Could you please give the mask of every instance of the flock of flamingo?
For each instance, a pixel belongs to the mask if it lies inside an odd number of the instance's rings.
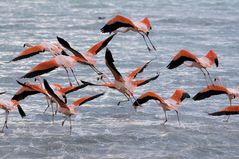
[[[102,49],[104,49],[118,32],[124,33],[131,31],[138,33],[142,36],[147,48],[149,52],[156,49],[149,37],[149,33],[152,28],[149,20],[146,16],[142,21],[133,21],[121,15],[117,15],[108,21],[101,29],[101,33],[114,33],[96,44],[82,54],[72,47],[67,41],[60,37],[57,37],[58,42],[46,42],[35,45],[28,43],[24,44],[25,49],[16,57],[9,62],[14,62],[25,59],[43,52],[49,52],[53,54],[53,58],[49,60],[39,63],[21,78],[35,78],[36,83],[23,82],[17,81],[20,87],[14,95],[11,100],[0,100],[0,108],[5,110],[5,121],[2,130],[3,133],[4,128],[8,128],[8,115],[11,110],[18,109],[20,116],[25,117],[26,115],[19,102],[29,96],[34,95],[39,93],[44,95],[48,105],[44,112],[50,107],[52,112],[52,120],[54,123],[54,116],[59,112],[65,115],[65,118],[62,123],[62,127],[65,121],[69,119],[70,127],[70,133],[72,129],[71,116],[78,114],[77,107],[85,103],[104,95],[103,92],[95,95],[82,97],[75,100],[71,105],[67,104],[67,99],[66,95],[77,90],[82,89],[87,86],[101,86],[116,90],[123,94],[126,98],[126,99],[117,103],[118,106],[123,102],[131,101],[132,105],[136,111],[140,106],[150,100],[154,100],[163,109],[165,116],[165,121],[161,124],[165,124],[168,121],[166,112],[172,110],[176,112],[179,124],[178,107],[185,98],[190,98],[190,95],[185,91],[181,89],[176,89],[172,96],[167,99],[165,99],[153,91],[144,92],[140,97],[135,98],[134,93],[135,88],[146,84],[158,78],[159,73],[146,79],[136,79],[137,75],[143,72],[145,68],[149,65],[151,61],[149,61],[134,70],[125,77],[124,78],[114,65],[114,59],[110,50],[106,47],[105,56],[105,63],[111,72],[115,80],[112,80],[105,74],[95,67],[97,62],[94,58]],[[195,67],[201,70],[206,80],[207,86],[204,88],[191,99],[196,100],[201,100],[215,95],[226,94],[230,101],[230,105],[217,112],[209,113],[209,115],[217,116],[222,115],[228,115],[228,120],[230,115],[237,114],[239,113],[239,106],[232,106],[231,100],[239,97],[239,89],[227,88],[222,85],[216,83],[216,78],[213,79],[207,69],[214,65],[218,66],[218,59],[216,53],[211,49],[205,56],[200,58],[186,50],[180,50],[173,58],[166,68],[173,69],[183,64],[188,67]],[[78,81],[73,70],[78,64],[88,65],[98,75],[97,79],[103,82],[99,84],[95,84],[88,81]],[[58,84],[50,84],[47,80],[39,77],[59,67],[63,68],[66,72],[68,79],[69,85],[68,87],[64,87]],[[74,78],[76,85],[73,85],[71,81],[70,72]],[[74,55],[67,55],[69,51]],[[3,94],[7,92],[0,92]]]

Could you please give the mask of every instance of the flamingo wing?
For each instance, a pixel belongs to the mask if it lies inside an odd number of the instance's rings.
[[[100,86],[107,87],[112,89],[116,89],[115,85],[112,83],[105,83],[103,84],[96,84],[96,86]]]
[[[20,114],[23,119],[26,115],[26,114],[20,105],[18,104],[17,106],[19,114]]]
[[[1,92],[0,91],[0,95],[5,94],[7,92],[5,91]]]
[[[70,110],[68,106],[66,105],[64,101],[63,101],[58,97],[50,86],[48,82],[44,79],[44,86],[48,94],[55,99],[55,100],[60,106],[69,110]]]
[[[31,78],[47,73],[59,67],[56,61],[54,60],[56,59],[51,59],[53,60],[49,60],[41,63],[32,68],[28,73],[21,77],[22,78]]]
[[[156,75],[156,76],[143,80],[137,80],[132,82],[134,86],[135,85],[138,87],[146,84],[150,82],[151,81],[156,80],[159,76],[159,74]]]
[[[129,27],[134,28],[135,26],[133,22],[129,19],[123,16],[119,15],[118,15],[114,17],[110,20],[101,28],[101,32],[103,33],[112,32],[118,29],[118,28],[125,27]]]
[[[108,68],[109,68],[113,75],[115,79],[116,80],[121,82],[124,81],[121,74],[119,72],[116,68],[113,62],[114,62],[114,60],[111,52],[107,47],[105,55],[105,61]]]
[[[12,98],[12,100],[16,100],[19,101],[24,99],[28,96],[38,94],[39,92],[30,88],[24,86],[20,88],[15,94]]]
[[[216,112],[210,113],[208,114],[214,116],[229,115],[234,115],[239,114],[239,106],[229,106],[225,107],[221,110]]]
[[[37,85],[35,84],[26,83],[22,83],[18,81],[16,82],[24,88],[23,90],[27,92],[28,91],[34,91],[32,92],[36,91],[37,93],[41,93],[46,95],[46,91]],[[25,98],[24,95],[23,97]]]
[[[79,106],[87,102],[97,98],[105,94],[103,93],[98,94],[93,96],[86,96],[78,99],[71,104],[76,107],[77,106]]]
[[[168,65],[167,68],[169,69],[173,69],[179,66],[185,62],[186,61],[190,61],[197,62],[198,60],[198,58],[193,54],[186,50],[182,50],[180,51],[176,54],[172,60]]]
[[[84,84],[77,86],[73,86],[62,88],[58,91],[65,94],[66,94],[76,91],[83,88],[87,86],[89,84]]]
[[[211,96],[223,94],[228,94],[228,92],[227,88],[223,87],[225,86],[215,85],[211,85],[207,86],[206,88],[204,88],[198,93],[193,97],[193,100],[200,100],[211,97]]]
[[[175,90],[175,91],[170,98],[171,99],[175,101],[179,104],[180,103],[186,98],[190,98],[190,95],[188,93],[181,89],[179,89]]]
[[[165,103],[162,97],[161,97],[154,92],[150,91],[146,92],[143,94],[138,98],[136,100],[133,104],[133,105],[136,109],[137,107],[138,106],[149,101],[150,100],[156,100],[160,102],[161,103]]]
[[[23,59],[28,58],[35,55],[45,51],[45,49],[43,45],[39,44],[40,45],[36,45],[25,50],[21,52],[18,56],[11,60],[12,61],[17,61]]]
[[[88,50],[87,50],[86,54],[89,56],[94,56],[95,55],[108,45],[108,44],[116,34],[114,34],[105,39],[95,44]]]
[[[152,60],[149,61],[142,66],[139,67],[130,73],[127,77],[130,79],[131,79],[135,78],[138,74],[143,72],[144,70],[149,64]]]
[[[215,64],[217,68],[219,64],[217,55],[214,50],[209,50],[209,51],[205,56],[206,58],[210,60],[210,65],[211,65]]]
[[[70,51],[76,56],[86,61],[87,61],[83,55],[71,47],[70,45],[67,41],[62,38],[57,36],[57,39],[58,41],[62,46]]]

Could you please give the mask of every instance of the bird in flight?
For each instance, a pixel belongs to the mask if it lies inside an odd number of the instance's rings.
[[[195,55],[192,53],[186,50],[180,50],[173,58],[171,62],[168,64],[167,68],[169,69],[173,69],[179,66],[184,63],[187,67],[194,67],[199,68],[202,72],[204,76],[208,86],[209,84],[209,82],[207,81],[206,72],[207,73],[208,76],[212,84],[213,84],[213,82],[210,76],[210,74],[207,70],[207,68],[213,67],[211,66],[215,64],[218,68],[218,61],[217,54],[212,50],[211,50],[203,57],[199,58]],[[192,62],[191,64],[185,63],[186,61],[190,61]],[[204,71],[205,69],[206,73]]]
[[[114,34],[102,40],[99,42],[98,42],[95,44],[90,48],[82,54],[78,52],[78,51],[71,47],[71,45],[64,39],[60,37],[57,37],[58,40],[61,45],[65,48],[71,52],[76,56],[80,58],[82,58],[82,56],[88,61],[92,63],[92,65],[90,65],[95,72],[102,77],[98,79],[106,78],[108,77],[101,72],[95,67],[97,61],[92,58],[98,54],[103,48],[105,48],[115,35],[116,34]]]
[[[121,15],[117,15],[111,19],[101,28],[101,32],[103,33],[107,33],[116,32],[114,33],[120,32],[125,33],[131,30],[132,31],[139,33],[143,38],[149,52],[151,49],[148,44],[145,37],[146,36],[154,50],[156,50],[155,46],[154,46],[149,37],[149,33],[152,28],[150,20],[146,17],[143,20],[139,21],[133,21],[128,18],[125,17]],[[122,28],[127,28],[125,29],[119,30]]]
[[[148,102],[150,100],[155,100],[158,105],[161,106],[164,112],[165,116],[165,121],[162,123],[164,124],[168,121],[166,111],[174,110],[176,112],[178,121],[180,124],[178,113],[178,109],[182,101],[186,98],[190,98],[190,95],[186,92],[183,90],[179,89],[175,90],[175,91],[170,98],[166,99],[163,98],[156,93],[152,91],[149,91],[144,93],[138,98],[136,100],[133,104],[136,110],[141,104]]]
[[[45,43],[41,43],[37,45],[33,45],[29,43],[25,43],[24,46],[28,47],[28,48],[21,52],[18,56],[11,60],[12,61],[16,61],[20,60],[25,59],[38,54],[42,52],[50,52],[54,55],[52,56],[63,55],[69,56],[68,55],[63,49],[63,48],[60,43],[55,42],[49,43],[51,42],[43,42]]]
[[[237,105],[238,106],[233,106],[229,105],[231,106],[227,106],[220,110],[216,112],[210,113],[209,114],[209,115],[214,116],[216,116],[227,115],[228,117],[226,121],[227,123],[230,117],[230,115],[235,115],[239,114],[239,106]]]
[[[105,55],[105,62],[107,66],[113,75],[114,77],[114,82],[105,83],[103,84],[92,84],[98,86],[103,86],[108,87],[112,89],[117,90],[123,94],[127,99],[128,100],[120,101],[119,101],[117,105],[120,105],[120,103],[125,102],[131,100],[129,101],[133,102],[131,98],[131,97],[134,98],[134,94],[133,92],[134,88],[141,86],[148,83],[149,82],[158,78],[159,75],[158,74],[155,76],[148,79],[134,80],[134,78],[146,68],[151,61],[148,62],[142,66],[139,67],[130,73],[127,77],[123,78],[123,77],[119,71],[117,69],[114,64],[114,60],[111,52],[107,47]],[[83,83],[85,82],[83,81],[82,81]]]
[[[198,100],[202,100],[206,98],[208,98],[212,96],[217,95],[225,94],[229,97],[228,98],[231,106],[232,102],[232,99],[239,99],[239,88],[227,88],[222,85],[208,85],[208,86],[204,88],[193,97],[193,100],[198,101]]]

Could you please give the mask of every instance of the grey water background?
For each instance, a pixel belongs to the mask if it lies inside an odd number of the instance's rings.
[[[115,65],[122,74],[126,75],[131,71],[149,60],[155,59],[149,66],[138,78],[144,78],[153,76],[160,71],[159,79],[135,90],[136,97],[149,90],[153,90],[165,98],[169,97],[174,90],[179,88],[184,89],[192,96],[196,94],[206,84],[202,74],[198,69],[181,66],[173,70],[165,69],[173,56],[181,49],[186,49],[194,53],[198,56],[204,56],[210,49],[214,49],[219,59],[219,68],[208,69],[213,76],[220,77],[225,86],[235,88],[239,85],[238,77],[239,63],[238,49],[239,35],[239,4],[238,0],[198,1],[188,0],[184,1],[180,0],[160,1],[155,0],[143,1],[105,1],[95,0],[91,1],[71,0],[59,1],[35,0],[11,0],[9,1],[0,1],[0,90],[14,94],[19,87],[15,80],[28,81],[34,81],[20,78],[35,65],[52,57],[50,53],[43,53],[31,58],[11,63],[3,63],[10,60],[23,50],[22,46],[25,42],[36,43],[56,41],[56,36],[61,36],[70,42],[73,47],[82,52],[108,35],[100,33],[100,29],[106,21],[117,14],[121,14],[135,20],[139,20],[147,16],[151,21],[153,27],[150,36],[157,49],[156,52],[148,53],[141,36],[132,32],[116,35],[109,45],[115,59]],[[125,98],[120,93],[105,88],[89,87],[68,95],[69,103],[82,96],[106,92],[104,96],[94,101],[85,104],[79,108],[80,114],[74,117],[72,134],[69,136],[69,122],[62,128],[61,123],[64,118],[62,114],[57,115],[55,123],[52,125],[50,109],[46,114],[42,114],[46,106],[45,98],[41,95],[32,96],[20,102],[28,116],[22,120],[16,110],[11,112],[9,118],[8,129],[0,135],[0,158],[104,158],[110,159],[123,158],[233,158],[239,158],[238,121],[238,116],[232,116],[228,122],[223,122],[227,117],[211,117],[206,113],[216,111],[229,104],[227,97],[223,95],[197,102],[190,99],[184,101],[179,110],[181,125],[178,124],[175,112],[168,112],[169,122],[164,126],[160,124],[164,121],[163,110],[152,101],[145,104],[135,113],[129,102],[117,107],[116,103]],[[68,86],[67,76],[64,71],[60,68],[42,76],[52,83],[58,83]],[[86,80],[97,83],[96,74],[86,66],[78,65],[75,69],[78,79]],[[98,68],[109,75],[111,75],[104,63],[104,49],[96,56]],[[1,111],[0,118],[1,126],[4,121],[4,111]],[[2,95],[0,99],[11,99],[11,95]],[[98,19],[98,17],[105,17],[105,19]]]

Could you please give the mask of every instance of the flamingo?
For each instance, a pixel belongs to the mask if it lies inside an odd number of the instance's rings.
[[[128,100],[120,101],[116,104],[119,105],[120,105],[121,102],[125,102],[131,100],[132,103],[131,97],[133,97],[134,99],[133,90],[133,89],[139,86],[146,84],[151,81],[157,79],[159,75],[158,74],[155,76],[145,80],[133,80],[137,75],[139,73],[143,72],[143,71],[148,65],[151,61],[148,62],[144,65],[138,68],[133,71],[125,78],[123,78],[119,71],[116,68],[113,62],[114,62],[114,60],[111,52],[107,47],[105,55],[105,61],[107,66],[112,73],[114,77],[115,81],[113,82],[101,84],[93,84],[97,86],[102,86],[109,87],[109,88],[117,90],[123,94],[127,99]],[[82,81],[83,83],[85,82],[83,81]]]
[[[159,106],[161,106],[164,112],[165,116],[165,121],[162,123],[164,124],[168,121],[166,113],[166,111],[174,110],[176,112],[178,121],[180,125],[180,123],[178,113],[178,109],[181,102],[186,98],[190,98],[190,96],[187,92],[183,91],[185,90],[177,89],[172,95],[171,97],[165,100],[165,99],[160,96],[156,93],[152,91],[150,91],[146,92],[139,97],[133,104],[136,110],[138,106],[144,103],[145,103],[150,100],[155,100]]]
[[[228,117],[226,121],[227,123],[230,117],[230,115],[235,115],[239,114],[239,106],[236,105],[236,106],[229,105],[231,106],[227,106],[220,110],[216,112],[210,113],[209,114],[209,115],[214,116],[228,115]]]
[[[87,61],[82,55],[82,58],[75,56],[71,56],[59,55],[57,56],[56,56],[52,59],[41,63],[32,68],[28,73],[21,77],[22,78],[32,78],[49,72],[59,67],[61,67],[65,69],[67,73],[68,78],[70,86],[72,86],[72,84],[70,80],[68,69],[71,70],[72,73],[78,85],[80,85],[74,73],[73,68],[79,63],[87,65],[92,66],[94,63]]]
[[[146,16],[143,20],[139,21],[133,21],[128,18],[125,17],[121,15],[117,15],[111,19],[101,28],[101,32],[103,33],[107,33],[116,32],[114,33],[120,32],[124,33],[130,31],[130,30],[138,33],[142,36],[147,47],[148,51],[151,51],[150,47],[149,47],[147,42],[146,41],[145,36],[146,36],[154,50],[156,50],[155,46],[152,43],[149,37],[149,33],[151,29],[152,29],[151,24],[148,18]],[[121,30],[118,29],[122,27],[127,29]]]
[[[109,38],[104,39],[99,42],[95,44],[90,48],[82,54],[81,54],[70,46],[70,45],[67,41],[60,37],[57,37],[58,40],[61,45],[65,48],[70,51],[76,56],[80,58],[83,56],[84,58],[93,63],[94,63],[94,65],[96,64],[96,60],[93,59],[93,57],[97,55],[97,53],[101,51],[104,47],[105,48],[115,35],[115,34],[112,35],[108,37]],[[95,66],[91,65],[93,66],[91,66],[93,70],[100,75],[102,75],[107,78],[106,76],[95,68]]]
[[[43,42],[45,43],[41,43],[37,45],[33,45],[29,43],[25,43],[24,46],[24,47],[28,47],[28,48],[21,52],[18,56],[11,60],[12,61],[17,61],[23,59],[28,58],[35,55],[40,53],[43,52],[47,51],[52,53],[54,55],[52,56],[62,55],[60,54],[67,56],[68,56],[64,50],[63,49],[63,48],[60,43],[52,42],[54,43],[47,42]]]
[[[195,55],[190,52],[186,50],[180,50],[173,58],[171,62],[168,64],[167,68],[169,69],[173,69],[177,67],[184,63],[186,66],[189,67],[195,67],[200,69],[203,73],[207,83],[208,84],[207,80],[206,75],[203,71],[203,69],[206,71],[208,76],[211,81],[212,85],[213,84],[212,80],[208,71],[207,72],[207,68],[212,67],[213,64],[215,64],[217,68],[218,66],[218,61],[217,54],[212,50],[211,50],[203,57],[199,58]],[[190,61],[193,63],[191,64],[187,64],[183,62]]]
[[[17,108],[22,118],[26,116],[26,115],[22,108],[17,100],[12,99],[10,100],[0,100],[0,108],[4,110],[5,110],[5,120],[2,130],[2,132],[4,132],[4,128],[7,128],[8,130],[8,124],[7,126],[9,112]]]
[[[55,93],[50,86],[48,82],[44,79],[44,85],[46,90],[53,98],[53,100],[59,104],[58,111],[66,116],[65,120],[63,120],[62,125],[63,126],[65,121],[69,118],[70,126],[70,132],[71,134],[72,126],[71,121],[71,117],[72,115],[76,115],[78,114],[76,110],[75,109],[79,106],[85,103],[101,96],[105,94],[103,93],[102,93],[92,96],[86,96],[78,99],[74,101],[71,105],[67,106],[65,102],[60,99]]]
[[[232,98],[233,99],[239,98],[239,88],[227,88],[222,85],[208,85],[208,86],[204,88],[193,97],[193,100],[198,101],[196,100],[201,100],[207,98],[208,98],[214,95],[226,94],[228,97],[230,104],[231,106],[232,102]]]
[[[55,101],[53,100],[51,95],[47,93],[46,89],[45,91],[44,83],[43,86],[34,84],[26,83],[22,83],[18,81],[16,82],[22,86],[17,92],[14,96],[13,99],[17,100],[21,100],[27,97],[27,96],[36,94],[40,93],[44,94],[47,100],[47,103],[48,105],[44,112],[44,114],[51,104],[52,110],[52,117],[54,122],[54,116],[53,105],[52,105]],[[54,92],[58,97],[59,98],[66,103],[67,103],[67,100],[66,95],[69,93],[76,91],[85,87],[90,84],[86,82],[85,83],[79,86],[61,87],[60,85],[56,84],[51,84],[51,88],[55,91]],[[56,104],[58,104],[57,102]]]

